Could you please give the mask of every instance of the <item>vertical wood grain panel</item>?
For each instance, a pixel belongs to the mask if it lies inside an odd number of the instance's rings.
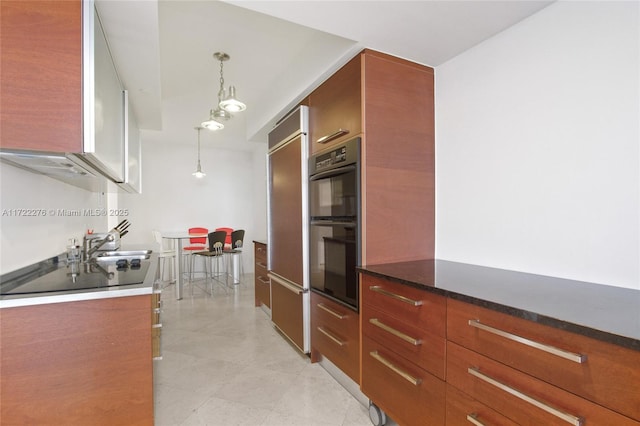
[[[432,69],[366,50],[363,57],[364,115],[365,119],[363,153],[363,263],[368,264],[433,258],[435,241],[435,165],[434,120],[434,78]]]
[[[82,152],[82,1],[4,1],[0,3],[1,11],[0,42],[2,78],[0,82],[0,147],[7,148],[63,152]]]

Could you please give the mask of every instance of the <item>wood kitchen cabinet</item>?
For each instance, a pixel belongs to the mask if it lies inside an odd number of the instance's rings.
[[[446,301],[444,297],[415,289],[373,276],[361,275],[362,372],[361,385],[362,392],[396,421],[403,425],[442,425],[445,421],[445,406],[446,385],[445,381],[446,313]]]
[[[447,381],[472,397],[519,423],[527,418],[538,419],[536,424],[565,424],[563,419],[582,419],[584,425],[640,425],[640,353],[573,333],[553,328],[460,301],[449,299],[447,325]],[[526,401],[527,396],[539,401],[542,406]],[[521,396],[514,396],[511,390],[516,390]],[[552,407],[552,415],[543,407]]]
[[[361,65],[361,55],[358,55],[334,74],[308,96],[309,110],[309,137],[311,149],[311,154],[359,135],[362,131]]]
[[[152,320],[151,324],[152,346],[152,356],[154,360],[162,360],[161,340],[162,334],[161,311],[162,306],[161,293],[161,288],[155,288],[151,296],[151,316]]]
[[[154,425],[152,348],[151,335],[152,318],[150,314],[151,295],[131,296],[6,308],[0,309],[0,365],[2,373],[0,377],[0,416],[3,424],[94,425]]]
[[[0,4],[2,50],[0,58],[2,65],[0,108],[0,127],[2,131],[0,146],[4,149],[17,149],[62,152],[82,152],[82,1],[10,1],[3,0]]]
[[[367,49],[361,52],[323,83],[309,95],[310,153],[314,154],[358,136],[361,136],[361,227],[361,265],[433,258],[435,241],[435,171],[434,136],[434,72],[431,68]],[[444,376],[444,360],[431,372],[441,378]],[[443,351],[445,340],[441,340],[437,351]],[[323,137],[332,134],[336,137],[317,142]],[[315,347],[321,354],[323,348]],[[339,130],[349,131],[342,135]]]
[[[267,261],[267,244],[260,242],[254,241],[254,270],[255,306],[259,306],[263,305],[270,309],[271,303],[270,301],[271,297],[270,280],[268,276]]]
[[[0,147],[4,150],[71,154],[75,154],[116,183],[124,182],[128,171],[125,131],[127,116],[125,109],[126,96],[114,64],[102,26],[93,1],[67,0],[63,1],[1,1],[1,25],[2,47],[1,58],[3,69],[0,123],[3,133]]]
[[[319,361],[320,354],[329,358],[335,365],[355,382],[360,383],[360,347],[359,316],[357,312],[317,293],[311,292],[311,362]]]
[[[365,49],[323,83],[309,95],[310,154],[313,154],[357,136],[362,138],[361,168],[362,264],[385,263],[434,258],[435,240],[435,155],[434,122],[434,72],[432,68],[374,51]],[[340,129],[350,132],[319,144],[318,139],[336,132]]]

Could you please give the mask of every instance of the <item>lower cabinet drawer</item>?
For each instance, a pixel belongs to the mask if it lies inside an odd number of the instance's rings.
[[[517,424],[490,408],[467,395],[451,385],[447,385],[446,398],[446,425],[449,426],[517,426]]]
[[[392,347],[395,352],[439,378],[445,380],[445,355],[446,341],[444,337],[433,334],[427,331],[427,327],[421,327],[417,324],[410,325],[365,303],[361,309],[363,333],[385,346]]]
[[[477,400],[519,424],[533,425],[620,426],[640,426],[640,423],[566,391],[455,344],[447,342],[447,382]]]
[[[449,299],[447,307],[447,339],[516,369],[640,421],[640,352],[515,317],[467,303]]]
[[[271,303],[270,299],[271,299],[270,279],[268,277],[266,268],[262,267],[257,262],[255,265],[255,276],[254,280],[255,298],[255,305],[258,306],[263,304],[270,308]]]
[[[445,421],[445,410],[446,386],[445,382],[439,379],[383,346],[363,335],[362,350],[362,377],[361,386],[362,392],[397,422],[402,425],[443,425]]]
[[[446,337],[446,324],[447,300],[442,296],[422,290],[373,276],[363,274],[361,282],[362,286],[362,303],[366,303],[379,310],[390,314],[402,321],[411,324],[420,324],[420,327],[427,327],[432,334]]]
[[[360,342],[359,335],[359,314],[324,297],[312,292],[311,297],[311,353],[312,361],[317,360],[319,353],[327,358],[358,384],[360,383],[359,370],[360,372],[359,351]]]

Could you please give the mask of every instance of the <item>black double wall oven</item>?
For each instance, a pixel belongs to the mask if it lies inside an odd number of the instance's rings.
[[[309,208],[310,226],[309,230],[310,282],[311,290],[317,292],[357,311],[359,306],[358,283],[356,268],[361,259],[360,240],[360,138],[355,138],[343,144],[330,148],[310,157],[309,164]]]

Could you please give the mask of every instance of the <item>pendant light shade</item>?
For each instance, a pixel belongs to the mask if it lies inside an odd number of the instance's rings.
[[[229,95],[219,103],[220,108],[228,112],[240,112],[246,110],[246,105],[237,99],[236,100],[235,86],[229,86]]]
[[[224,128],[224,123],[223,125],[220,121],[216,120],[216,114],[215,114],[217,110],[211,110],[210,113],[210,119],[201,123],[201,127],[205,128],[205,129],[213,131],[220,130]]]
[[[217,52],[213,54],[214,58],[220,62],[220,73],[218,97],[218,103],[215,109],[210,110],[210,119],[201,123],[202,127],[212,131],[220,130],[224,128],[222,121],[226,121],[233,117],[230,113],[240,112],[246,110],[246,105],[236,98],[236,90],[235,86],[229,86],[228,95],[224,87],[224,83],[223,68],[224,62],[229,60],[230,56],[223,52]]]
[[[199,179],[205,177],[206,175],[202,170],[200,159],[200,133],[201,127],[196,127],[195,129],[197,130],[198,134],[197,147],[198,145],[197,167],[196,171],[191,174],[195,177]]]

